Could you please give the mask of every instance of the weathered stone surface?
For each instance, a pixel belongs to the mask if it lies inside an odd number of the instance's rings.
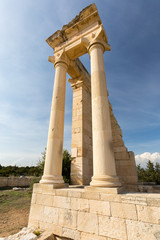
[[[78,239],[83,240],[106,240],[106,238],[107,237],[98,236],[94,234],[84,233],[82,231],[81,236],[82,237]],[[107,239],[108,240],[108,237]]]
[[[55,195],[58,196],[63,196],[67,197],[68,195],[67,187],[66,189],[62,188],[64,189],[56,189],[55,191]]]
[[[156,207],[160,207],[160,194],[148,194],[147,197],[147,205]]]
[[[154,224],[152,224],[141,222],[127,220],[126,223],[127,226],[128,240],[159,240],[160,238],[160,225]]]
[[[96,200],[100,199],[100,193],[98,192],[90,192],[84,191],[86,192],[82,192],[82,198],[91,199],[95,199]]]
[[[76,230],[74,230],[67,228],[63,228],[62,236],[65,237],[70,238],[76,240],[80,240],[80,232]]]
[[[54,199],[53,207],[54,205],[54,207],[63,208],[70,209],[70,198],[69,197],[59,196],[55,196]]]
[[[48,206],[53,206],[54,196],[53,195],[43,194],[44,195],[40,194],[37,194],[36,203],[41,205]]]
[[[46,230],[52,231],[55,235],[73,239],[73,235],[78,240],[78,238],[83,237],[82,239],[88,238],[100,240],[104,238],[106,240],[130,240],[153,239],[157,240],[159,235],[160,229],[159,217],[160,215],[160,194],[144,194],[140,193],[132,194],[108,194],[92,192],[93,193],[87,192],[82,188],[77,188],[65,189],[65,197],[62,193],[63,190],[57,191],[55,196],[51,195],[52,197],[56,198],[56,206],[45,206],[40,204],[34,203],[31,204],[31,211],[29,221],[29,226]],[[144,238],[142,229],[144,229]],[[56,192],[53,188],[52,192]],[[58,196],[59,194],[63,196]]]
[[[44,206],[43,205],[33,204],[32,203],[30,210],[30,217],[31,219],[34,218],[34,220],[42,220],[43,218],[44,210]]]
[[[81,189],[76,190],[76,188],[71,189],[70,187],[70,191],[68,193],[68,197],[81,198],[82,194],[82,192],[85,192],[83,191],[85,190]]]
[[[59,225],[65,227],[73,229],[76,229],[77,225],[77,213],[78,215],[77,211],[70,210],[66,209],[59,209]]]
[[[43,215],[46,222],[51,223],[58,224],[59,218],[59,209],[47,206],[45,206],[44,209],[44,215]]]
[[[111,212],[110,214],[110,203],[105,201],[91,200],[89,201],[90,205],[90,212],[93,213],[104,215],[106,216],[110,216]]]
[[[125,221],[120,219],[111,217],[103,216],[99,216],[99,233],[100,235],[121,240],[127,240],[127,235]]]
[[[139,221],[151,223],[160,224],[160,208],[158,207],[147,206],[137,205],[137,209],[138,219]]]
[[[88,199],[76,198],[71,198],[71,205],[73,210],[76,210],[88,212],[89,210],[89,200]]]
[[[107,201],[112,202],[110,201],[117,202],[121,202],[121,195],[116,194],[112,194],[100,193],[100,200]]]
[[[121,198],[122,202],[127,203],[142,205],[147,205],[147,195],[143,194],[136,194],[138,195],[134,194],[125,194],[121,196]]]
[[[120,203],[112,202],[110,203],[111,205],[111,215],[114,217],[125,219],[137,220],[137,216],[136,207],[134,204],[130,204]]]
[[[81,231],[89,233],[93,233],[98,234],[98,218],[96,214],[84,212],[78,212],[78,215],[77,228],[80,232]]]

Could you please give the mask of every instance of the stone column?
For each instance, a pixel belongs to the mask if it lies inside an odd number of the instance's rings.
[[[91,84],[92,106],[92,128],[93,150],[93,176],[90,185],[96,187],[117,187],[121,185],[117,176],[116,172],[114,155],[112,143],[112,134],[110,117],[109,104],[107,90],[104,62],[103,57],[103,53],[105,49],[105,42],[99,41],[94,41],[89,47],[89,51],[91,62]]]
[[[62,175],[62,169],[63,147],[63,143],[64,125],[65,103],[65,98],[66,78],[66,74],[68,66],[68,61],[69,61],[65,54],[62,52],[60,55],[59,53],[54,57],[49,57],[49,61],[50,61],[54,63],[55,71],[55,78],[54,85],[52,102],[50,120],[48,138],[47,149],[44,169],[44,173],[40,182],[40,183],[47,184],[53,184],[54,189],[55,188],[63,187],[65,186],[64,181]]]

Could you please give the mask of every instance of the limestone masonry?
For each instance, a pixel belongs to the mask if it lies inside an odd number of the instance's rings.
[[[52,102],[49,127],[47,149],[43,176],[39,184],[34,184],[29,220],[29,227],[38,228],[52,232],[56,239],[69,240],[153,240],[160,239],[160,194],[126,193],[124,192],[134,192],[138,191],[135,160],[133,152],[129,152],[124,144],[120,127],[113,113],[111,104],[108,99],[109,94],[107,89],[103,53],[111,50],[106,33],[100,18],[95,4],[91,4],[80,12],[69,24],[64,25],[62,29],[57,31],[46,40],[54,51],[54,56],[49,56],[49,61],[54,64],[55,72],[55,76]],[[71,153],[72,157],[71,172],[71,180],[72,186],[68,187],[64,182],[62,175],[62,161],[65,105],[66,72],[70,75],[69,81],[73,90],[72,134],[72,146]],[[91,76],[78,58],[87,53],[90,55],[91,71]]]
[[[160,240],[160,194],[133,193],[121,194],[112,194],[96,192],[88,192],[83,189],[79,188],[57,189],[53,189],[52,185],[39,184],[35,184],[32,199],[29,222],[29,226],[41,229],[45,229],[62,238],[58,239],[62,239],[79,240]]]

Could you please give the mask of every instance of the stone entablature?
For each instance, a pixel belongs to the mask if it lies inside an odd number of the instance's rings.
[[[83,188],[53,189],[52,185],[35,184],[32,199],[29,222],[29,226],[52,231],[52,233],[60,237],[59,239],[68,238],[71,240],[113,240],[154,240],[159,239],[160,233],[160,194],[144,194],[140,193],[132,194],[108,194],[101,192],[88,192]]]
[[[54,54],[56,54],[63,49],[67,54],[68,57],[72,60],[76,59],[81,56],[87,53],[88,53],[88,49],[90,45],[92,45],[95,40],[98,39],[104,47],[106,51],[110,50],[110,46],[108,43],[108,39],[104,29],[100,18],[95,4],[91,4],[91,5],[82,10],[79,15],[74,18],[71,22],[66,25],[63,26],[62,30],[57,31],[53,34],[46,40],[49,45],[54,49]]]

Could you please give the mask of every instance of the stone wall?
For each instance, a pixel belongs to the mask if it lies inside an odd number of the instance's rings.
[[[160,194],[147,194],[143,193],[129,194],[110,194],[94,192],[89,192],[81,188],[57,189],[53,189],[52,185],[39,184],[35,184],[34,187],[30,212],[29,225],[30,226],[51,231],[62,239],[61,237],[77,240],[146,240],[153,240],[160,239]]]
[[[86,185],[90,183],[93,174],[92,151],[92,121],[91,104],[90,79],[89,73],[88,75],[87,73],[82,82],[77,80],[73,85],[73,82],[71,86],[73,89],[73,99],[72,122],[72,139],[71,154],[72,158],[71,167],[71,183],[73,184]]]
[[[128,150],[125,145],[123,140],[123,136],[122,131],[113,113],[111,103],[110,105],[110,113],[112,130],[113,144],[114,153],[116,164],[116,169],[118,177],[119,177],[120,181],[127,191],[136,191],[138,190],[137,186],[138,180],[136,166],[134,154],[132,151],[128,151]]]
[[[11,187],[28,187],[30,185],[31,181],[34,178],[32,177],[0,177],[0,188]],[[39,179],[41,178],[37,178],[37,182]]]

